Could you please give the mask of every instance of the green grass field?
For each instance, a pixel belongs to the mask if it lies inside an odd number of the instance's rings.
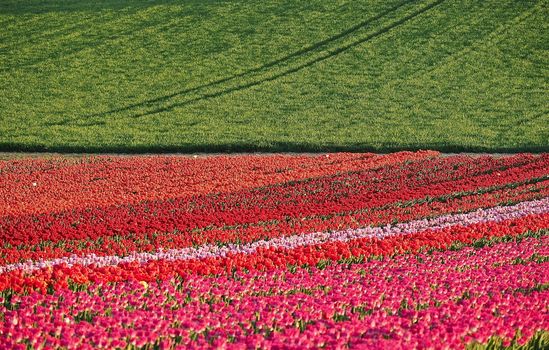
[[[1,0],[0,11],[0,150],[101,152],[106,151],[140,152],[157,151],[282,151],[436,149],[446,151],[549,151],[549,2],[505,0],[350,1],[239,1]]]

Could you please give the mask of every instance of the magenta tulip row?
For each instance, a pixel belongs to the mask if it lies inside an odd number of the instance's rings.
[[[6,342],[0,347],[17,349],[17,344],[75,349],[141,347],[145,346],[199,348],[210,346],[217,348],[335,348],[362,346],[370,348],[458,348],[475,340],[483,342],[495,334],[508,341],[518,334],[522,343],[539,330],[549,329],[547,310],[548,291],[544,290],[549,282],[549,235],[504,243],[482,248],[464,248],[458,251],[435,252],[430,254],[406,255],[354,264],[333,264],[323,268],[298,269],[293,273],[284,269],[216,277],[193,276],[186,280],[176,279],[155,283],[131,282],[95,285],[84,291],[75,292],[65,289],[49,294],[14,295],[0,301],[0,314],[4,315],[3,327],[0,332]]]

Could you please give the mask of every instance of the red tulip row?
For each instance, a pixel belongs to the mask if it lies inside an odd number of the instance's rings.
[[[340,172],[357,171],[405,161],[422,159],[437,156],[437,152],[430,151],[414,152],[402,152],[386,155],[338,153],[329,155],[307,156],[244,156],[194,157],[105,157],[32,159],[0,161],[0,216],[47,213],[82,208],[123,204],[135,204],[145,200],[156,200],[197,195],[209,193],[232,192],[247,188],[334,174]]]
[[[312,246],[303,246],[292,249],[279,248],[259,249],[250,254],[240,253],[221,257],[186,260],[156,260],[143,263],[136,262],[104,267],[75,265],[74,266],[58,265],[28,273],[16,270],[0,274],[0,291],[10,289],[19,292],[26,290],[38,290],[45,292],[49,289],[67,288],[70,283],[84,284],[89,283],[102,283],[131,280],[148,281],[164,280],[176,276],[186,276],[190,274],[221,274],[244,270],[268,270],[293,265],[306,265],[313,266],[326,261],[335,261],[343,259],[355,259],[359,257],[382,256],[408,252],[416,253],[427,249],[445,249],[454,244],[467,244],[479,239],[519,235],[529,231],[537,231],[549,228],[549,214],[539,214],[498,222],[487,222],[464,226],[453,226],[440,230],[433,231],[429,230],[415,234],[392,236],[381,239],[373,238],[358,239],[345,242],[334,241]]]
[[[396,221],[401,222],[459,212],[464,212],[506,204],[537,199],[549,196],[549,179],[532,184],[510,184],[510,188],[505,187],[467,194],[455,193],[450,196],[438,198],[423,198],[403,205],[399,203],[379,208],[375,208],[364,211],[334,213],[330,215],[289,218],[279,221],[258,222],[248,226],[212,228],[205,230],[194,230],[158,233],[151,235],[130,234],[115,236],[107,236],[92,240],[67,240],[56,242],[43,241],[34,245],[7,246],[0,249],[0,264],[9,264],[28,260],[49,259],[75,255],[82,256],[92,254],[125,256],[132,252],[151,252],[160,249],[173,249],[205,244],[214,244],[224,242],[245,243],[282,236],[334,230],[354,229],[370,225],[385,225]]]
[[[51,241],[91,239],[130,233],[139,236],[161,232],[183,231],[237,225],[247,225],[263,221],[282,220],[289,218],[301,218],[314,215],[319,216],[383,206],[391,203],[414,200],[428,196],[442,196],[461,191],[473,191],[479,188],[546,178],[549,165],[549,156],[519,156],[500,159],[457,157],[420,161],[383,167],[376,170],[370,170],[283,184],[260,189],[242,190],[234,193],[218,194],[180,198],[131,205],[90,208],[68,212],[0,218],[0,239],[12,245],[25,244],[37,244],[45,239]]]

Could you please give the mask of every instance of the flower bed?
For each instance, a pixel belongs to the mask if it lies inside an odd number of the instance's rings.
[[[504,157],[442,156],[433,151],[388,154],[335,154],[312,156],[122,157],[0,161],[0,311],[2,347],[91,348],[319,348],[363,347],[368,348],[457,348],[501,339],[502,345],[534,343],[548,346],[549,319],[547,305],[549,242],[549,155],[520,155]]]

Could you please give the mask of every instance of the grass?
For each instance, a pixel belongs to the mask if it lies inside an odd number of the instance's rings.
[[[547,1],[506,0],[472,1],[432,0],[311,1],[101,0],[2,0],[0,10],[0,151],[144,152],[309,151],[388,151],[411,149],[484,152],[549,151],[549,33]]]

